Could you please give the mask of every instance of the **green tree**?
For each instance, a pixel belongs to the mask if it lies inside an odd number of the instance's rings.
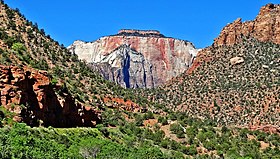
[[[14,44],[13,42],[12,48],[14,51],[20,54],[23,54],[26,50],[26,48],[22,43],[16,42]]]
[[[136,115],[135,120],[136,127],[137,126],[143,126],[143,119],[141,115]]]

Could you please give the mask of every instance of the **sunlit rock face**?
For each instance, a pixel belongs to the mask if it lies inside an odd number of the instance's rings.
[[[242,40],[242,36],[251,36],[261,41],[268,41],[280,44],[280,5],[271,4],[267,4],[267,5],[261,8],[259,13],[255,19],[255,20],[243,22],[242,23],[241,18],[239,18],[232,23],[229,24],[225,27],[224,27],[219,36],[219,37],[214,40],[214,44],[215,46],[226,45],[232,45],[238,43]]]
[[[93,42],[75,41],[72,45],[68,47],[69,51],[78,55],[80,59],[84,60],[91,65],[93,69],[98,71],[105,78],[115,82],[127,88],[152,88],[160,85],[171,79],[171,78],[179,75],[188,69],[197,53],[197,50],[192,43],[182,40],[166,37],[158,31],[150,30],[145,31],[139,30],[121,30],[115,35],[103,37]]]

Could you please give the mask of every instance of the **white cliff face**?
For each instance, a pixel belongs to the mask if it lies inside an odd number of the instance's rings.
[[[102,59],[107,57],[101,54],[102,50],[100,43],[98,41],[94,43],[88,43],[81,41],[76,41],[67,49],[70,49],[70,51],[77,54],[79,58],[80,59],[85,60],[89,63],[94,62],[92,63],[96,63],[102,61]]]
[[[123,71],[124,65],[124,61],[127,60],[125,56],[129,55],[130,66],[129,71],[130,81],[125,81],[131,84],[126,84],[126,87],[134,88],[139,87],[151,88],[162,84],[173,77],[177,76],[188,69],[197,53],[197,49],[195,49],[192,43],[182,40],[165,37],[159,33],[154,34],[150,36],[148,34],[142,35],[136,31],[137,37],[134,30],[133,34],[121,32],[122,34],[111,36],[103,37],[93,42],[88,43],[80,41],[75,41],[72,45],[68,47],[69,51],[78,55],[79,58],[93,64],[93,67],[98,67],[99,72],[101,71],[101,67],[106,63],[106,67],[114,68],[115,72],[118,69]],[[123,85],[124,80],[116,80],[116,77],[107,78],[120,84]],[[108,74],[107,68],[102,70],[103,74],[101,75]],[[119,79],[120,75],[118,75]]]
[[[145,60],[143,55],[133,50],[128,46],[127,45],[123,45],[104,58],[99,62],[90,64],[94,70],[98,71],[105,79],[113,81],[119,84],[124,87],[129,88],[143,88],[147,87],[147,84],[153,87],[154,85],[153,79],[150,77],[154,76],[152,74],[151,64]],[[147,81],[151,81],[148,84]]]

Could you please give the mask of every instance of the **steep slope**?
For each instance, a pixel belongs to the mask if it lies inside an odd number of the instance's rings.
[[[218,123],[224,125],[238,125],[242,126],[257,125],[263,125],[270,124],[280,126],[279,115],[280,109],[280,101],[278,94],[280,93],[279,80],[279,73],[280,69],[279,65],[280,53],[280,46],[272,43],[262,43],[250,38],[248,39],[243,39],[243,42],[229,47],[224,46],[220,47],[209,48],[203,54],[204,58],[200,65],[190,74],[186,74],[176,79],[170,84],[163,88],[166,93],[162,95],[166,103],[173,103],[178,110],[182,110],[187,112],[191,115],[206,119],[213,119]]]
[[[168,38],[156,31],[125,30],[120,30],[117,35],[103,37],[93,42],[88,43],[80,41],[76,41],[70,46],[68,48],[72,53],[76,53],[80,59],[85,60],[89,63],[93,63],[93,65],[101,69],[101,74],[106,78],[128,88],[152,88],[162,84],[174,77],[184,72],[191,64],[193,59],[197,52],[193,45],[189,42],[172,38]],[[133,64],[127,68],[128,65],[125,65],[127,59],[125,55],[120,58],[114,59],[116,52],[126,51],[119,47],[125,45],[131,49],[130,54],[141,54],[144,59],[137,65]],[[136,62],[138,57],[132,55],[130,60]],[[127,74],[122,70],[128,69]],[[111,76],[106,76],[106,74],[111,74]],[[109,57],[111,61],[107,61]],[[109,68],[105,66],[110,66]]]
[[[279,18],[280,12],[280,5],[268,4],[267,5],[262,7],[260,11],[255,20],[249,21],[242,23],[241,18],[239,18],[232,23],[227,25],[228,26],[224,27],[219,37],[214,40],[214,44],[215,46],[226,45],[232,45],[236,43],[238,43],[242,40],[242,36],[251,36],[261,41],[270,41],[275,43],[280,44],[280,16]]]
[[[279,45],[271,42],[277,41],[278,34],[268,34],[264,40],[261,35],[268,32],[257,32],[261,30],[266,30],[268,23],[272,30],[276,32],[279,28],[278,23],[274,25],[275,19],[279,19],[280,15],[279,9],[279,5],[268,4],[262,8],[258,17],[253,21],[256,25],[259,20],[263,25],[254,26],[256,30],[246,35],[237,34],[233,34],[233,37],[239,37],[234,40],[223,41],[220,43],[216,40],[213,46],[206,48],[199,52],[191,68],[184,74],[168,82],[168,84],[161,88],[156,90],[151,90],[153,96],[149,96],[151,100],[155,101],[175,110],[187,112],[188,115],[206,120],[212,120],[216,122],[220,125],[230,125],[250,127],[250,126],[271,125],[280,126],[280,100],[279,96],[280,92],[280,64],[280,49]],[[234,32],[224,29],[218,39],[226,35],[230,35]],[[244,31],[239,25],[235,26],[231,25],[231,30]],[[266,18],[261,18],[262,14]],[[225,36],[229,38],[232,36]]]

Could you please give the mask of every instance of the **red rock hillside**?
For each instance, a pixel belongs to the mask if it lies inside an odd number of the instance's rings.
[[[244,36],[248,36],[249,35],[261,41],[270,41],[275,43],[280,44],[280,5],[268,4],[266,6],[262,7],[258,15],[255,20],[252,21],[242,22],[240,18],[239,18],[232,23],[223,28],[222,32],[220,33],[219,37],[214,40],[214,44],[215,46],[226,45],[231,45],[240,42],[242,35]]]
[[[1,105],[6,109],[17,114],[14,118],[14,120],[19,121],[23,121],[32,126],[36,126],[40,125],[57,127],[60,127],[93,126],[100,121],[100,112],[96,111],[91,107],[87,107],[83,106],[76,102],[69,94],[67,90],[63,86],[57,85],[53,82],[53,84],[50,84],[50,77],[46,71],[40,71],[25,67],[21,69],[15,66],[6,66],[0,65],[0,89]]]

